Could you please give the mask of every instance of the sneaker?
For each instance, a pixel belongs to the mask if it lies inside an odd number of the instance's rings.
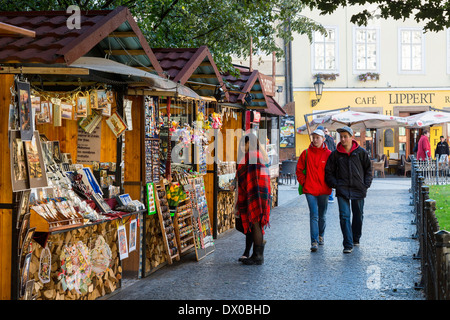
[[[329,198],[328,203],[333,203],[336,201],[333,199],[330,200]]]
[[[352,248],[344,248],[343,253],[351,253],[352,252]]]
[[[318,246],[317,242],[313,242],[311,246],[311,251],[313,252],[317,251],[318,247]]]
[[[319,236],[319,239],[318,244],[320,245],[324,245],[324,240],[322,236]]]
[[[359,246],[360,245],[359,241],[353,241],[353,245],[355,246]]]

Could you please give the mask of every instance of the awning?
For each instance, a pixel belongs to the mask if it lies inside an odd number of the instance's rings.
[[[267,96],[267,109],[265,109],[259,110],[263,113],[269,114],[277,116],[283,116],[287,114],[275,100],[271,96]]]
[[[149,88],[156,90],[154,91],[163,92],[176,93],[181,96],[187,97],[200,100],[202,98],[195,92],[187,87],[143,70],[125,65],[112,60],[95,57],[81,57],[75,61],[69,66],[74,67],[85,68],[87,69],[123,75],[130,77],[135,77],[140,78],[147,84]]]

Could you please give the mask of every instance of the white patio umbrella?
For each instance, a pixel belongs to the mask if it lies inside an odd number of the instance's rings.
[[[450,121],[450,113],[446,112],[438,111],[427,111],[425,112],[406,117],[405,118],[407,122],[407,127],[414,128],[420,128],[434,125],[438,124],[449,123]]]
[[[368,113],[348,110],[350,111],[346,111],[337,113],[321,118],[321,121],[312,120],[309,124],[311,132],[317,128],[317,126],[321,125],[328,128],[328,130],[335,130],[343,126],[348,126],[354,129],[371,129],[390,128],[406,126],[406,119],[401,117],[384,115],[382,114]],[[297,128],[297,132],[301,134],[308,134],[306,125]]]

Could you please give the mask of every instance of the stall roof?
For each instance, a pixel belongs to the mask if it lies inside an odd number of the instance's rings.
[[[257,70],[251,71],[244,67],[236,67],[240,72],[240,76],[237,78],[229,74],[223,74],[223,78],[230,92],[229,102],[231,103],[244,104],[244,100],[247,93],[251,94],[252,98],[250,105],[248,105],[248,109],[264,109],[272,107],[273,112],[277,112],[277,107],[273,105],[274,99],[268,100],[274,95],[273,84],[273,77],[264,75]]]
[[[283,116],[287,114],[277,102],[272,98],[274,97],[269,96],[267,100],[268,100],[268,108],[263,110],[264,113],[277,116]]]
[[[153,70],[161,76],[164,76],[162,70],[154,54],[127,7],[118,7],[113,10],[103,10],[81,11],[80,20],[80,28],[68,28],[68,18],[72,15],[63,11],[35,11],[13,12],[0,12],[0,22],[12,25],[17,27],[35,31],[35,38],[15,36],[17,35],[4,36],[0,38],[0,64],[11,64],[32,65],[36,64],[70,66],[74,61],[83,56],[105,57],[127,65]]]
[[[160,91],[168,95],[172,94],[195,99],[202,99],[199,95],[189,88],[165,78],[159,76],[134,67],[128,66],[115,61],[109,60],[104,58],[90,57],[81,57],[74,62],[71,66],[92,70],[117,74],[119,74],[132,79],[137,82],[140,81],[144,82],[154,90]],[[133,88],[133,82],[128,86]]]
[[[213,96],[217,86],[222,87],[225,92],[225,87],[222,78],[214,61],[210,51],[207,46],[202,46],[198,48],[154,48],[152,49],[160,65],[169,78],[175,82],[190,86],[194,90],[202,96]],[[228,99],[228,92],[226,92],[226,99]]]

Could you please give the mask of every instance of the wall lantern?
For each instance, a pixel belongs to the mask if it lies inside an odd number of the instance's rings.
[[[311,100],[311,106],[314,107],[317,105],[320,100],[322,96],[323,88],[324,83],[321,81],[320,76],[321,75],[317,75],[317,79],[314,83],[314,87],[316,96],[317,99],[313,100]]]

